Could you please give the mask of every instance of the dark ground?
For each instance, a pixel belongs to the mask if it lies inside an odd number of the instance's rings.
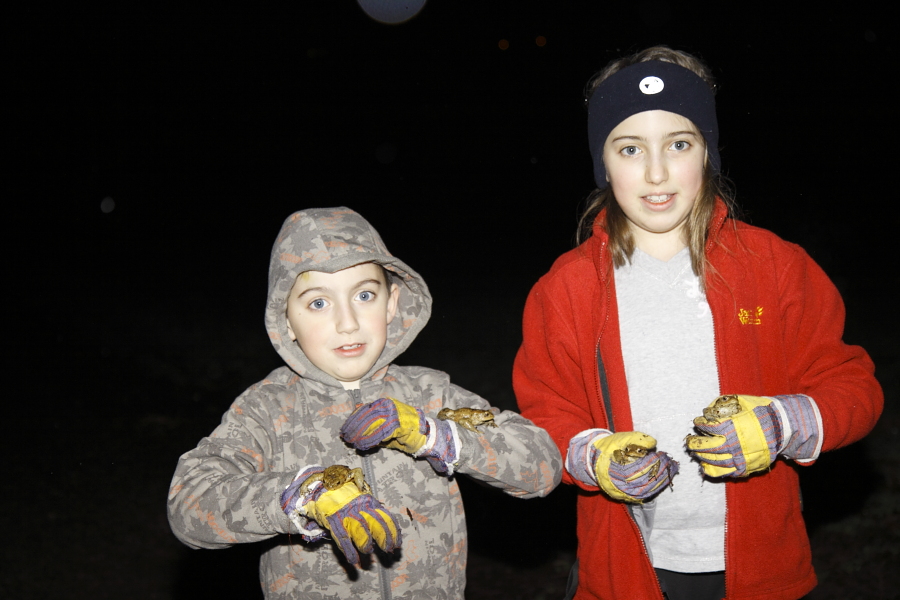
[[[848,306],[846,340],[869,350],[886,393],[886,413],[866,440],[824,456],[802,474],[807,522],[820,584],[809,600],[898,597],[900,474],[896,305],[897,267],[890,258],[899,225],[895,205],[896,121],[890,74],[897,59],[896,38],[885,15],[860,2],[834,13],[724,9],[721,4],[640,2],[614,9],[599,3],[512,2],[432,2],[414,21],[394,27],[372,23],[349,1],[247,11],[149,7],[22,9],[5,21],[12,158],[7,160],[7,277],[14,298],[4,359],[15,385],[8,411],[7,467],[0,507],[4,516],[0,598],[220,599],[261,597],[256,579],[257,547],[190,552],[168,531],[164,502],[177,457],[211,431],[234,397],[279,363],[262,327],[268,250],[284,216],[301,207],[347,204],[374,222],[391,249],[424,275],[435,297],[435,316],[403,360],[438,368],[502,408],[516,408],[509,381],[524,300],[530,286],[572,242],[579,203],[592,188],[580,94],[585,79],[613,57],[657,42],[699,53],[713,66],[721,85],[718,98],[723,160],[750,221],[804,246],[835,280]],[[566,487],[541,500],[519,501],[462,481],[471,534],[468,598],[560,598],[574,554],[574,494]]]

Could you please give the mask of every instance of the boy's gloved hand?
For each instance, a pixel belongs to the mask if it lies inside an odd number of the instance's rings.
[[[596,435],[579,435],[571,440],[567,456],[567,468],[573,476],[585,483],[597,485],[613,499],[633,503],[640,503],[656,494],[670,484],[672,479],[678,473],[679,465],[669,455],[661,451],[652,451],[656,446],[656,440],[651,436],[638,432],[621,432],[607,435],[603,432]]]
[[[371,553],[374,549],[373,542],[386,552],[391,552],[401,546],[401,533],[392,514],[372,495],[359,489],[355,481],[351,479],[336,489],[328,490],[323,481],[315,481],[305,491],[303,485],[311,476],[324,471],[320,466],[304,468],[282,494],[282,508],[298,528],[306,541],[314,541],[324,537],[324,528],[328,530],[349,562],[356,565],[361,564],[357,548],[364,553]],[[309,523],[303,524],[300,517],[310,519]]]
[[[459,454],[459,442],[455,430],[455,423],[427,418],[422,410],[391,398],[381,398],[371,403],[360,406],[350,415],[341,428],[340,433],[342,439],[359,450],[368,450],[380,444],[428,460],[434,469],[441,474],[453,475]]]
[[[686,439],[686,447],[691,456],[700,463],[705,474],[711,477],[743,477],[769,468],[779,454],[795,459],[814,458],[819,452],[819,422],[811,398],[802,395],[767,397],[732,395],[719,397],[704,410],[704,416],[694,418],[695,427],[704,435],[689,435]]]
[[[382,443],[388,447],[400,450],[413,455],[427,443],[428,424],[422,410],[391,398],[381,398],[373,402],[357,407],[341,427],[340,434],[343,440],[359,450],[368,450]]]

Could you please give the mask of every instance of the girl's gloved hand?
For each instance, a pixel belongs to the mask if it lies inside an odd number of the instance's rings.
[[[589,430],[576,436],[570,442],[565,466],[573,476],[584,483],[599,486],[607,495],[616,500],[633,503],[640,503],[652,497],[669,485],[680,467],[667,453],[653,450],[656,446],[656,440],[651,436],[638,432],[622,432],[610,434],[601,430]]]
[[[298,528],[306,541],[314,541],[325,537],[325,529],[329,532],[348,561],[355,565],[361,564],[358,550],[364,553],[372,553],[376,543],[384,552],[391,552],[401,546],[401,533],[394,517],[376,498],[366,491],[361,490],[352,478],[337,488],[330,491],[320,479],[304,486],[310,476],[325,472],[319,465],[302,469],[297,477],[281,495],[282,508]],[[306,519],[307,523],[302,522],[301,517]]]
[[[357,407],[341,427],[340,434],[343,440],[359,450],[368,450],[379,445],[399,450],[416,457],[425,458],[439,474],[452,475],[457,465],[460,448],[459,438],[456,432],[456,425],[453,421],[436,420],[426,417],[422,410],[391,398],[381,398],[371,403]]]
[[[685,446],[692,457],[699,462],[705,474],[711,477],[743,477],[769,468],[779,454],[795,459],[815,459],[820,449],[820,419],[812,401],[808,396],[800,395],[765,397],[732,395],[719,397],[704,410],[704,416],[694,418],[694,425],[703,435],[688,435]]]

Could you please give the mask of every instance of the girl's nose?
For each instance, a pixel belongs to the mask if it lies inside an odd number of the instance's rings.
[[[653,184],[659,184],[667,181],[668,176],[666,160],[661,156],[651,156],[647,162],[645,176],[646,182]]]

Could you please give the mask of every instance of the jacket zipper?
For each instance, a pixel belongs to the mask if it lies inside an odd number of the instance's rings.
[[[725,598],[727,598],[727,576],[728,554],[727,550],[728,528],[728,493],[729,485],[724,488],[726,493],[725,502],[724,528],[723,545],[723,552],[725,567],[723,576],[725,592]],[[710,316],[713,327],[713,338],[714,354],[716,363],[717,389],[720,396],[722,394],[722,390],[718,349],[716,329],[716,321],[707,295],[707,303],[710,308]]]
[[[704,295],[706,295],[707,303],[710,309],[710,317],[713,328],[713,343],[716,366],[717,386],[718,394],[722,395],[721,372],[719,357],[718,339],[715,316],[707,293],[706,286],[704,286]],[[725,593],[724,597],[727,598],[728,582],[728,553],[727,549],[728,529],[728,494],[729,486],[725,485],[725,490],[726,494],[725,501],[724,529],[723,542],[723,554],[725,567],[723,576],[724,582],[723,584]],[[713,240],[711,235],[705,247],[706,256],[710,254],[713,247]],[[722,226],[727,217],[727,215],[714,224],[714,228],[717,233]]]
[[[379,586],[381,590],[381,596],[383,600],[392,600],[392,595],[388,571],[375,556],[372,561],[375,565],[379,579]],[[365,480],[371,488],[371,494],[376,498],[378,497],[374,470],[371,460],[371,455],[365,454],[360,456],[361,460],[363,473]],[[361,390],[349,390],[354,404],[359,404],[361,401]]]

